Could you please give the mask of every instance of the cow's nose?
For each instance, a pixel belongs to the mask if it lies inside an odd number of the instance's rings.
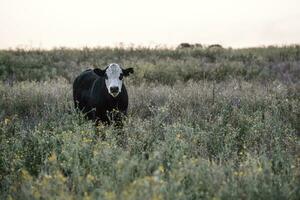
[[[119,88],[117,87],[110,87],[110,92],[113,93],[118,93],[119,92]]]

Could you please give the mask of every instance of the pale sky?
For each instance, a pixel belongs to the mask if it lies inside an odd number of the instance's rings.
[[[275,45],[300,44],[300,0],[169,0],[50,0],[0,0],[0,49],[15,48],[38,48],[69,47],[78,47],[115,46],[121,43],[147,46],[162,45],[175,46],[182,42],[209,44],[219,43],[227,47],[243,47],[267,45]]]

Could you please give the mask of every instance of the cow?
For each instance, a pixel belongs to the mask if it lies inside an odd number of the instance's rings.
[[[83,112],[87,119],[95,121],[97,126],[101,122],[104,124],[109,125],[113,123],[117,126],[122,126],[122,117],[127,115],[128,101],[128,96],[126,88],[123,82],[123,77],[127,77],[134,72],[133,68],[122,69],[119,64],[113,63],[107,66],[104,70],[98,68],[92,69],[88,69],[83,72],[74,80],[73,87],[73,96],[75,108]]]

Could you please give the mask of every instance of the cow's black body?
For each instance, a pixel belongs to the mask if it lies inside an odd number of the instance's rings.
[[[125,85],[123,84],[120,92],[117,97],[114,97],[109,94],[105,84],[105,78],[97,75],[93,70],[89,69],[80,74],[75,80],[73,84],[73,95],[75,107],[80,110],[85,114],[88,119],[98,122],[100,121],[106,124],[109,124],[113,121],[121,125],[122,116],[127,114],[128,102],[128,96]]]

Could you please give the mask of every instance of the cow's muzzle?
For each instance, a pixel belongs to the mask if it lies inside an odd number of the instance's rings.
[[[117,87],[110,87],[110,94],[114,97],[116,97],[119,93],[119,88]]]

